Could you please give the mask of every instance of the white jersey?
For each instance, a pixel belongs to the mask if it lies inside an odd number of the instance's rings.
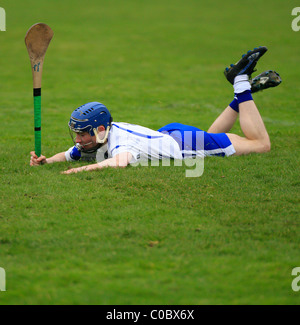
[[[154,160],[167,158],[182,159],[182,155],[178,144],[171,136],[142,126],[126,123],[112,123],[112,127],[109,134],[108,141],[108,154],[112,157],[118,154],[125,152],[131,153],[133,157],[130,163],[135,163],[141,160],[148,160],[146,159]]]
[[[99,162],[105,159],[113,157],[121,153],[127,152],[131,153],[133,157],[130,162],[132,164],[144,160],[151,159],[149,160],[166,159],[182,159],[182,154],[179,145],[171,136],[142,126],[126,123],[113,122],[109,132],[107,144],[98,149],[97,152],[90,154],[82,153],[82,160],[95,159]],[[67,161],[72,161],[70,154],[73,148],[72,146],[65,154]]]

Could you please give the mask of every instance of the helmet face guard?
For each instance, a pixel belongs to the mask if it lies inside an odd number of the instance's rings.
[[[102,104],[98,102],[92,102],[81,106],[73,111],[69,123],[69,128],[71,137],[74,143],[79,150],[86,152],[93,152],[97,150],[102,144],[106,142],[112,121],[111,115],[107,108]],[[82,145],[76,142],[76,135],[86,132],[91,136],[96,136],[96,146],[91,149],[87,150],[83,147],[93,143],[92,141],[86,144]],[[98,127],[103,125],[106,131],[103,139],[100,139],[98,135]]]
[[[94,143],[93,142],[92,140],[86,143],[85,144],[83,138],[82,141],[80,143],[76,141],[78,136],[81,137],[83,136],[81,134],[85,132],[76,132],[69,128],[69,132],[72,140],[77,149],[83,152],[90,153],[95,152],[100,146],[97,144],[95,144],[92,148],[88,149],[85,149],[85,147],[90,145]]]

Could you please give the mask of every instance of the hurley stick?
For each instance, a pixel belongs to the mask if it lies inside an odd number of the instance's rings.
[[[32,26],[27,32],[25,38],[25,42],[29,56],[32,68],[33,84],[34,108],[34,123],[35,145],[35,152],[38,157],[41,155],[41,87],[42,75],[44,59],[48,46],[53,36],[53,32],[51,28],[47,25],[42,23],[37,23]]]

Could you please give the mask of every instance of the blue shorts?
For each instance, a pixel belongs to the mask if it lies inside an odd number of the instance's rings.
[[[208,133],[195,127],[178,123],[171,123],[157,130],[160,132],[168,134],[175,139],[179,146],[182,152],[183,158],[194,156],[229,156],[235,153],[235,150],[231,142],[228,137],[225,133]]]

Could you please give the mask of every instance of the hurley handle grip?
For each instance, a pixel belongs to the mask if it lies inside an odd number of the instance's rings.
[[[35,152],[38,157],[41,155],[41,88],[34,88],[33,92],[34,100],[34,128],[35,146]]]

